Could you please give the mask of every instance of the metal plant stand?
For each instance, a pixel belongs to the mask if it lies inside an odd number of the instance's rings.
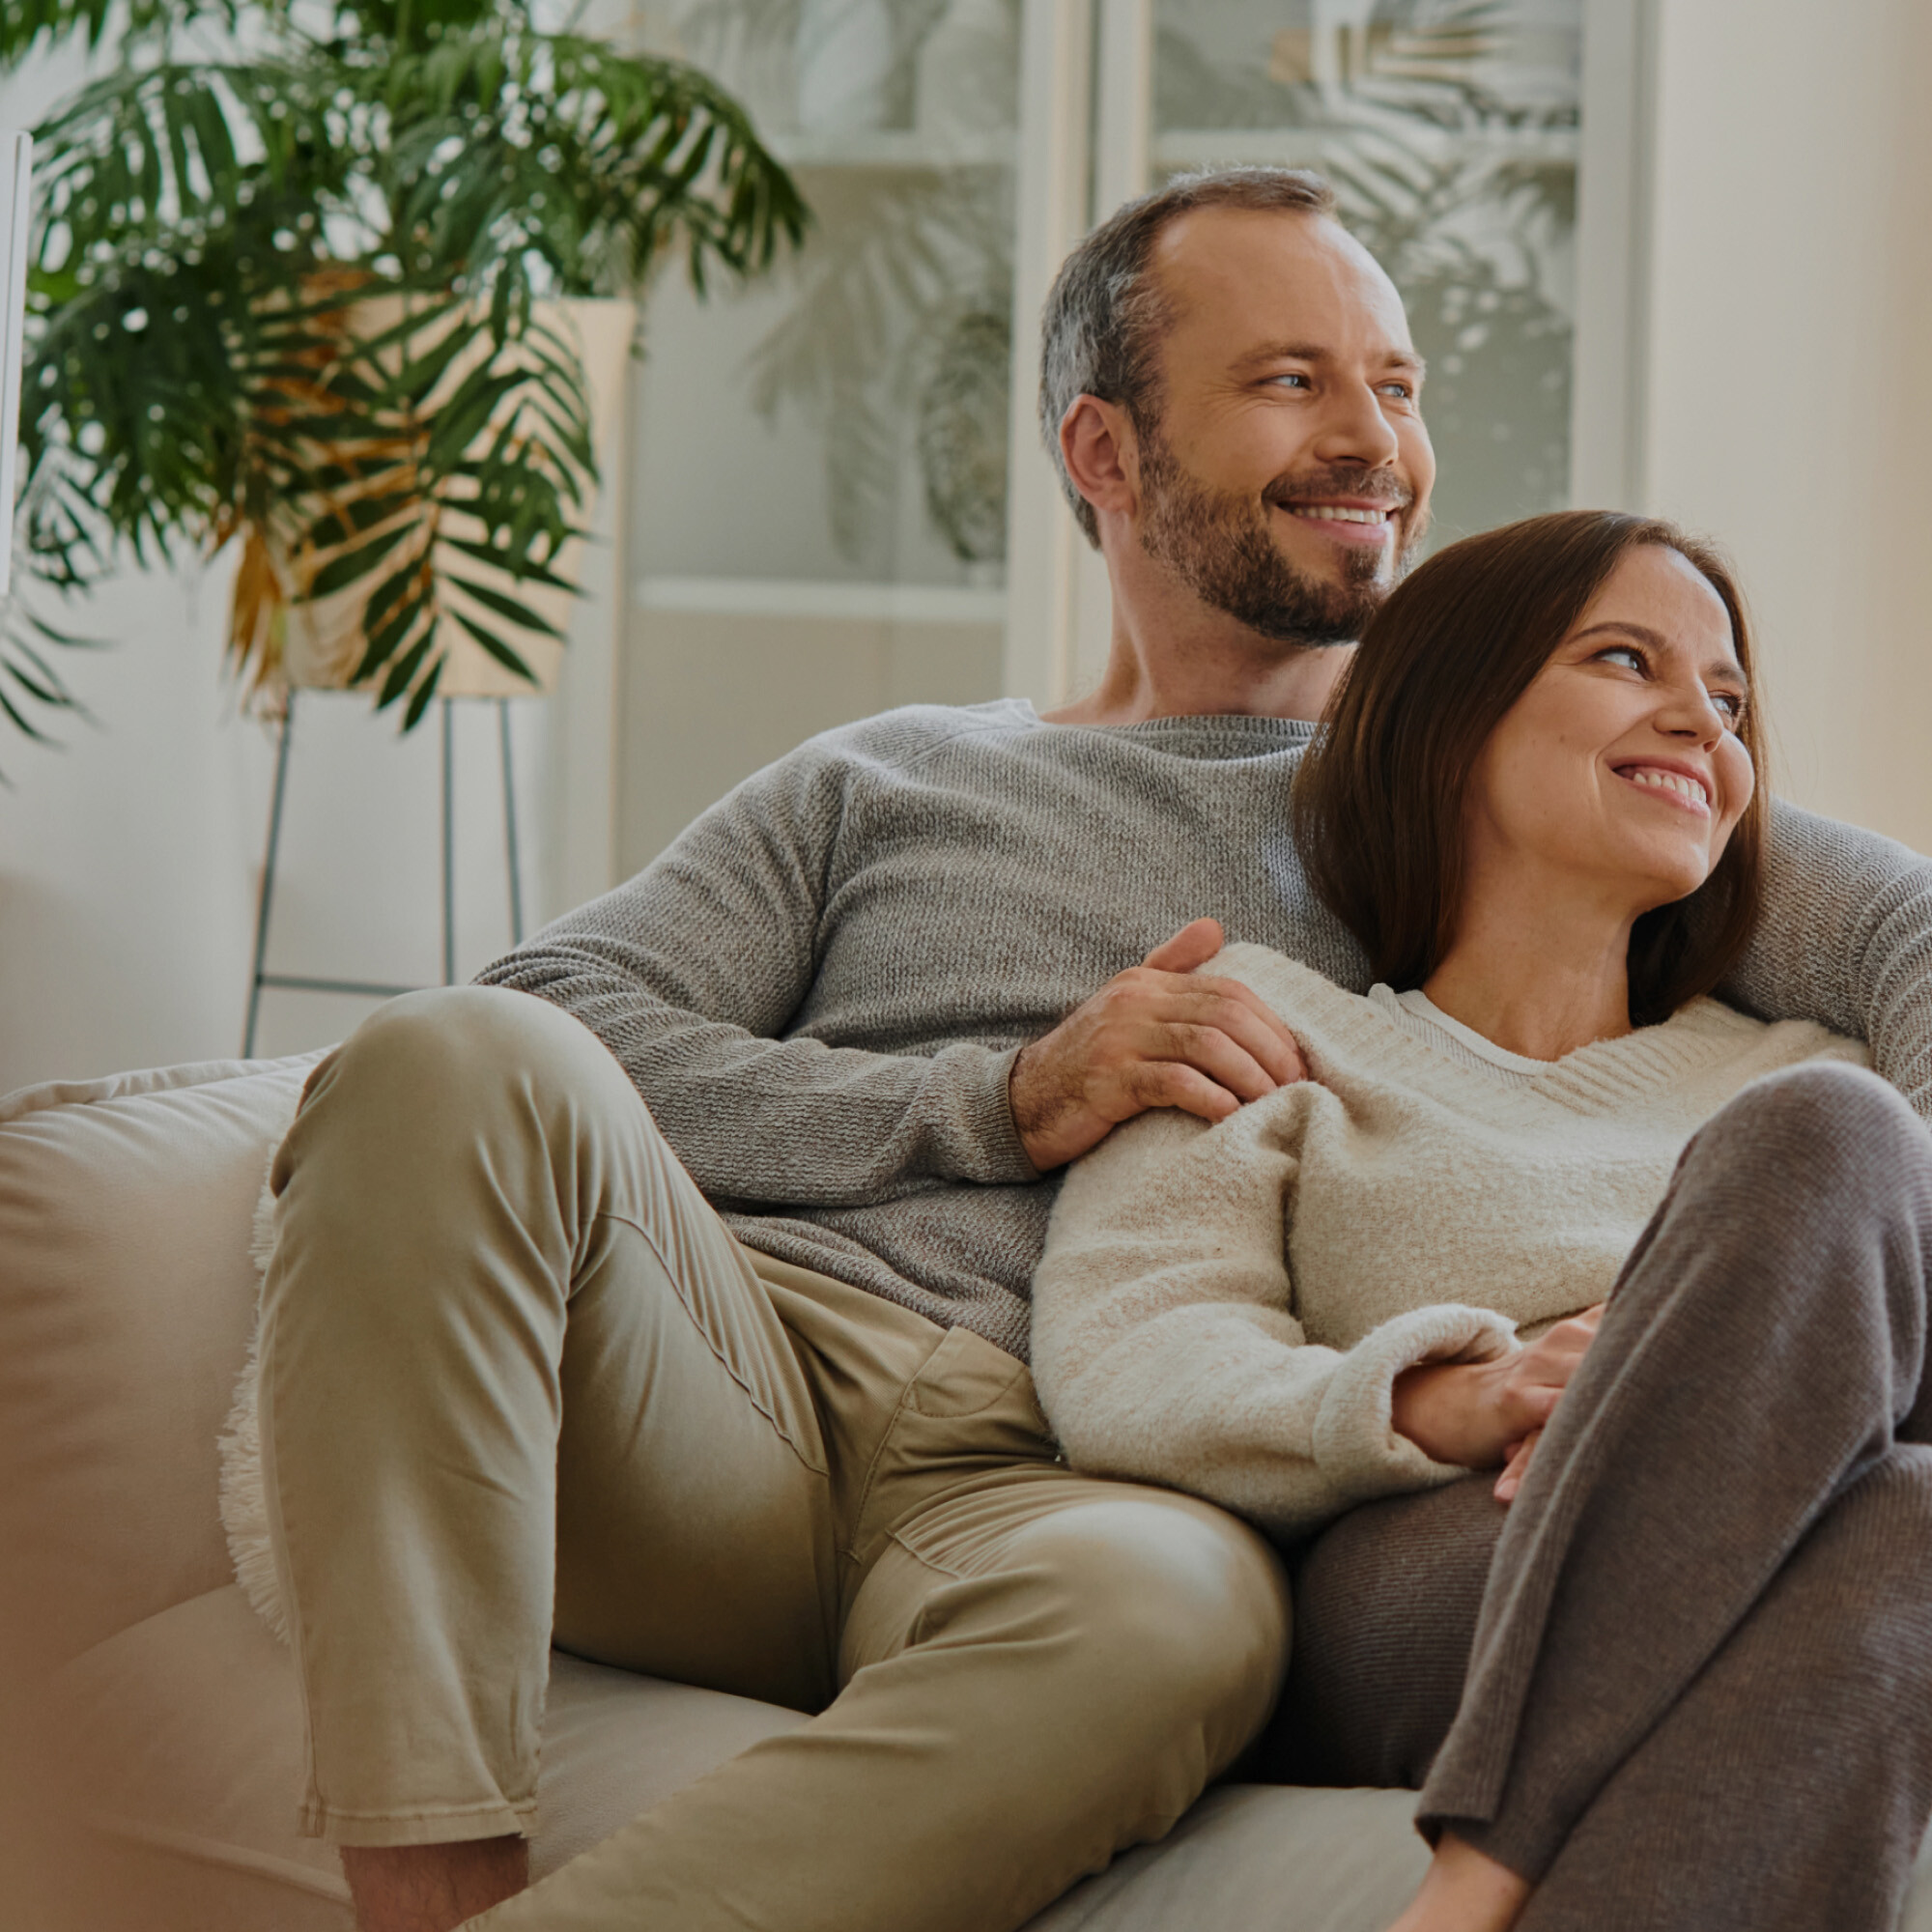
[[[242,1046],[242,1058],[253,1058],[262,995],[265,989],[346,994],[381,1000],[419,989],[412,985],[267,972],[266,961],[292,746],[297,692],[290,690],[279,734],[263,877],[257,915],[252,974]],[[455,983],[454,796],[452,697],[440,698],[441,950],[443,985]],[[508,698],[490,699],[497,709],[509,909],[513,944],[522,943],[524,924]]]

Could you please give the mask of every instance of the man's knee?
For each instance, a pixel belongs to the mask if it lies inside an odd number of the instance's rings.
[[[338,1264],[309,1271],[329,1299],[340,1298],[379,1251],[388,1259],[373,1275],[390,1286],[407,1278],[435,1289],[459,1277],[452,1256],[477,1253],[486,1229],[502,1236],[506,1214],[523,1226],[507,1253],[540,1252],[559,1277],[577,1250],[584,1214],[618,1176],[630,1174],[654,1124],[629,1078],[593,1034],[549,1002],[508,990],[463,986],[408,995],[386,1004],[314,1070],[295,1122],[270,1167],[279,1261],[326,1252]]]
[[[505,1085],[602,1079],[608,1069],[621,1073],[603,1045],[578,1020],[547,1000],[503,988],[456,986],[422,990],[390,1000],[365,1020],[323,1065],[339,1080],[379,1081],[398,1094],[447,1101],[473,1101]]]
[[[611,1113],[630,1128],[644,1112],[639,1096],[611,1055],[580,1021],[546,1000],[508,989],[464,986],[423,990],[391,1000],[363,1022],[313,1073],[304,1092],[303,1114],[352,1112],[383,1124],[384,1138],[395,1145],[433,1139],[444,1128],[487,1134],[491,1121],[505,1114],[552,1130],[562,1114]]]

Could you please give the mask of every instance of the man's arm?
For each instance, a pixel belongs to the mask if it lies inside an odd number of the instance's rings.
[[[1015,1053],[961,1041],[932,1054],[889,1054],[832,1047],[812,1038],[778,1038],[808,995],[816,971],[827,878],[843,812],[848,767],[833,751],[814,743],[754,776],[703,814],[638,877],[554,923],[479,976],[479,982],[531,992],[563,1007],[596,1034],[630,1076],[697,1184],[714,1196],[804,1206],[860,1205],[893,1198],[934,1179],[1016,1183],[1037,1178],[1013,1126],[1006,1092]]]
[[[1932,1120],[1932,863],[1895,841],[1775,801],[1771,817],[1764,909],[1751,944],[1719,994],[1762,1016],[1775,1019],[1807,1018],[1865,1040],[1873,1050],[1877,1069],[1923,1117]]]
[[[1020,1050],[1009,1085],[1012,1114],[1030,1157],[1042,1172],[1085,1155],[1118,1124],[1154,1108],[1174,1108],[1212,1123],[1307,1072],[1300,1048],[1285,1022],[1243,981],[1195,971],[1222,949],[1224,932],[1216,921],[1203,917],[1150,952],[1140,966],[1123,970],[1045,1035]]]
[[[704,814],[639,877],[554,923],[479,976],[479,982],[528,991],[565,1008],[596,1034],[627,1071],[689,1172],[714,1197],[800,1206],[857,1206],[892,1199],[936,1180],[1023,1184],[1086,1150],[1115,1122],[1152,1106],[1175,1105],[1214,1119],[1300,1072],[1288,1030],[1244,986],[1191,977],[1187,969],[1219,949],[1219,927],[1198,921],[1189,945],[1157,949],[1150,962],[1172,955],[1177,969],[1130,968],[1027,1049],[1022,1071],[1019,1052],[961,1040],[933,1052],[884,1054],[782,1037],[819,971],[824,908],[852,767],[820,740],[759,773]]]

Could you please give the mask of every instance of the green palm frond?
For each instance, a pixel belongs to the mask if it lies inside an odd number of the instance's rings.
[[[0,11],[0,68],[11,67],[30,54],[79,39],[91,49],[98,48],[113,31],[141,41],[207,18],[232,31],[242,12],[242,0],[9,0]]]
[[[274,686],[291,626],[351,602],[356,644],[350,681],[418,720],[457,635],[526,678],[526,640],[555,632],[519,586],[569,589],[558,554],[586,521],[597,479],[583,373],[572,345],[541,319],[544,299],[639,291],[674,250],[701,294],[709,274],[757,275],[803,237],[810,217],[796,187],[731,96],[686,63],[630,54],[587,36],[538,32],[521,0],[364,0],[298,24],[280,0],[131,0],[119,62],[56,105],[37,129],[37,226],[23,413],[22,558],[26,575],[60,592],[86,591],[129,556],[143,562],[242,547],[228,643],[250,682]],[[0,32],[0,70],[37,46],[103,32],[87,0],[24,0]],[[33,703],[73,708],[39,648],[64,637],[16,618],[0,670]]]

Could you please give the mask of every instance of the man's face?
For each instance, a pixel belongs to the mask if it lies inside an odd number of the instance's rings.
[[[1418,407],[1422,374],[1397,291],[1364,249],[1332,221],[1305,214],[1216,209],[1182,215],[1161,234],[1151,262],[1172,319],[1160,346],[1151,421],[1138,425],[1141,544],[1204,600],[1265,638],[1297,646],[1356,639],[1423,535],[1435,463]]]

